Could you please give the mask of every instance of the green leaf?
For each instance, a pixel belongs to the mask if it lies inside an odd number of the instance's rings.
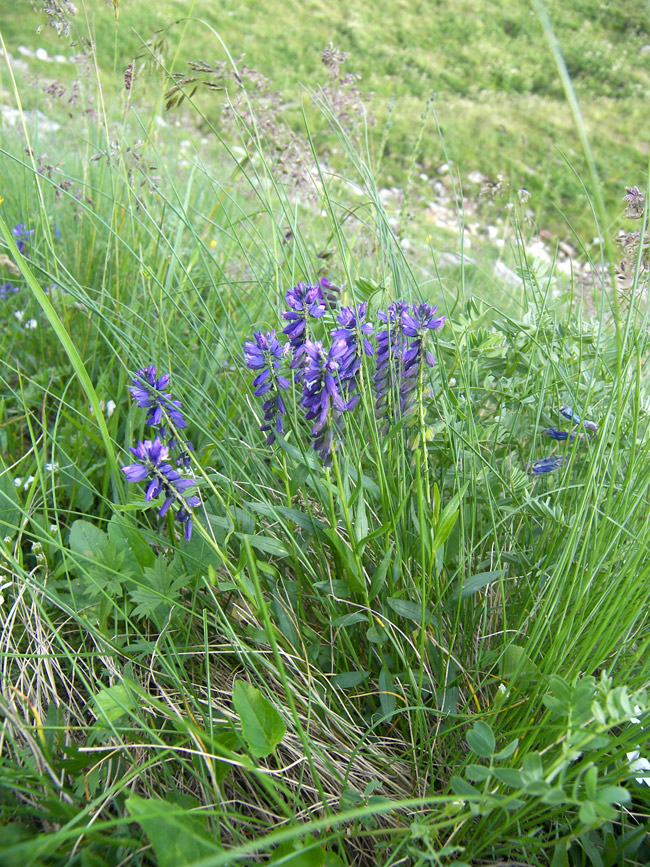
[[[494,759],[500,761],[505,760],[511,757],[516,751],[520,739],[516,739],[511,741],[508,745],[494,755]]]
[[[494,735],[489,725],[479,719],[466,736],[466,740],[471,750],[478,755],[484,758],[488,758],[492,756],[496,747],[496,743]]]
[[[498,580],[502,574],[501,570],[478,573],[469,577],[462,585],[453,592],[445,606],[447,608],[457,604],[459,600],[464,599],[474,594],[484,587]]]
[[[358,686],[366,680],[369,675],[370,671],[351,671],[337,674],[330,678],[331,683],[343,689],[350,689]]]
[[[379,675],[378,682],[380,693],[380,702],[383,714],[388,715],[394,713],[396,706],[396,698],[393,678],[388,668],[384,665],[381,670]]]
[[[490,768],[481,765],[473,764],[469,764],[465,770],[466,777],[473,782],[481,782],[486,780],[493,775]]]
[[[521,772],[518,770],[510,768],[493,768],[493,776],[498,780],[511,788],[519,789],[523,787],[523,780]]]
[[[98,721],[103,728],[114,724],[123,717],[134,710],[138,703],[136,696],[127,687],[123,682],[100,690],[94,697],[94,701],[99,713]]]
[[[237,680],[234,685],[233,696],[234,705],[240,719],[243,736],[251,752],[254,756],[262,758],[268,756],[282,740],[286,732],[286,727],[280,715],[274,706],[262,695],[261,691],[242,680]]]
[[[282,867],[325,867],[325,852],[314,836],[310,835],[280,844],[275,850],[271,859],[267,863],[271,865],[281,862]]]
[[[155,559],[154,568],[144,567],[142,583],[128,594],[136,606],[133,611],[133,617],[144,617],[150,619],[160,628],[166,620],[173,605],[179,602],[181,589],[187,584],[187,577],[182,568],[179,560],[174,560],[170,565],[162,556]]]
[[[18,528],[22,512],[19,505],[19,501],[13,480],[8,470],[5,470],[0,476],[0,537],[12,536]]]
[[[388,597],[386,601],[391,609],[399,615],[407,619],[420,623],[422,619],[422,607],[420,604],[394,597]],[[431,622],[435,622],[432,614],[425,608],[425,623]]]
[[[385,582],[388,570],[393,554],[393,547],[391,546],[382,559],[379,565],[373,574],[369,590],[369,600],[373,601],[380,592]]]
[[[137,795],[132,795],[124,802],[134,821],[140,825],[147,836],[155,854],[158,867],[188,867],[197,861],[221,851],[220,847],[210,839],[204,827],[203,822],[186,809],[166,801],[143,798]]]
[[[539,668],[530,658],[524,648],[514,644],[511,644],[506,648],[499,661],[499,672],[502,679],[510,681],[517,672],[520,677],[529,678],[533,677],[539,674]]]
[[[463,796],[481,796],[481,792],[461,777],[457,776],[452,776],[450,783],[452,789],[455,794]]]
[[[109,540],[106,534],[93,524],[84,520],[77,520],[72,525],[69,540],[70,547],[73,552],[82,556],[85,558],[98,559],[103,555],[107,548]]]
[[[441,548],[447,540],[458,518],[461,500],[468,486],[464,485],[462,489],[456,493],[442,511],[437,521],[432,546],[434,552]]]

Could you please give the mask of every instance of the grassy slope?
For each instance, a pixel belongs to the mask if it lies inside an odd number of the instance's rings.
[[[122,71],[146,37],[185,14],[203,19],[218,31],[234,56],[244,53],[248,64],[271,78],[290,103],[298,96],[297,83],[324,80],[319,52],[330,39],[350,53],[349,68],[362,76],[362,89],[373,91],[379,131],[383,129],[390,97],[397,99],[387,151],[386,181],[402,183],[427,96],[436,93],[435,106],[450,156],[458,163],[463,177],[476,168],[492,178],[503,171],[515,187],[526,186],[533,194],[539,226],[561,231],[563,219],[556,210],[568,211],[571,221],[589,235],[591,222],[587,203],[575,208],[582,189],[567,162],[584,176],[584,164],[553,62],[538,21],[528,3],[505,4],[492,0],[422,3],[399,0],[380,0],[371,7],[357,0],[346,3],[288,0],[280,5],[253,0],[244,7],[236,3],[164,2],[152,6],[135,0],[121,5],[117,24],[112,9],[100,4],[89,10],[107,87],[120,84]],[[648,10],[640,0],[624,0],[607,9],[591,0],[567,4],[552,0],[548,6],[579,96],[605,186],[605,194],[615,214],[623,185],[640,182],[647,167],[648,144],[643,138],[643,96],[650,85],[650,73],[641,48],[650,42]],[[184,32],[185,37],[174,68],[185,70],[185,60],[224,57],[211,29],[195,21],[168,28],[169,63]],[[47,44],[51,51],[62,50],[52,33],[33,34],[37,15],[15,10],[7,0],[0,0],[2,31],[9,48]],[[445,159],[434,123],[429,122],[420,155],[421,170],[432,174]],[[38,74],[53,75],[53,64],[30,62]]]

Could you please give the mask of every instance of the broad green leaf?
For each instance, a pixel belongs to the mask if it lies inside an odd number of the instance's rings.
[[[472,595],[484,587],[493,582],[498,580],[502,573],[500,570],[478,573],[467,578],[451,595],[445,607],[448,608],[458,603],[459,599],[464,599]]]
[[[529,678],[539,674],[539,668],[530,658],[524,649],[517,645],[511,643],[505,650],[499,661],[499,666],[500,676],[505,680],[511,680],[516,671],[520,677],[525,677]]]
[[[422,606],[418,603],[400,599],[395,597],[388,597],[386,601],[391,609],[399,615],[407,619],[420,623],[422,620]],[[436,622],[432,614],[425,608],[425,623]]]
[[[118,683],[100,690],[93,698],[99,712],[99,720],[100,724],[109,725],[116,723],[121,718],[135,709],[138,703],[137,697],[132,693],[124,683]]]
[[[358,686],[366,680],[369,675],[369,671],[352,671],[348,672],[343,672],[335,675],[330,678],[330,683],[343,689],[350,689]]]
[[[474,764],[470,764],[466,767],[465,772],[467,779],[473,782],[482,782],[492,776],[492,772],[490,768],[480,765]]]
[[[107,535],[101,530],[93,524],[84,520],[77,520],[72,524],[69,541],[70,547],[73,552],[87,558],[96,559],[100,559],[106,550],[109,542]]]
[[[325,852],[322,846],[313,835],[309,834],[302,838],[280,844],[274,852],[272,857],[267,863],[271,865],[281,863],[283,867],[325,867]]]
[[[483,721],[479,720],[474,725],[467,733],[466,740],[470,749],[478,755],[484,758],[488,758],[492,756],[496,747],[495,737],[489,725]]]
[[[137,795],[132,795],[124,802],[134,821],[140,825],[147,836],[154,851],[158,867],[188,867],[197,861],[220,852],[220,848],[208,835],[203,822],[189,811],[167,801],[143,798]]]
[[[262,758],[268,756],[282,740],[286,732],[286,727],[279,713],[269,700],[264,697],[260,690],[241,680],[237,680],[234,685],[233,696],[234,705],[240,719],[243,736],[251,752],[254,756]]]

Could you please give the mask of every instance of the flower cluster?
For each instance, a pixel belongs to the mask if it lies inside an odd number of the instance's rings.
[[[301,390],[296,399],[303,411],[305,420],[311,423],[312,444],[327,467],[331,464],[334,442],[344,431],[344,414],[353,410],[360,400],[359,388],[363,357],[375,357],[375,347],[371,341],[376,327],[369,318],[367,302],[351,306],[336,306],[340,289],[324,278],[315,284],[301,282],[286,292],[288,308],[281,314],[288,324],[282,329],[288,343],[281,344],[274,332],[254,332],[253,339],[244,344],[244,362],[256,375],[253,381],[254,394],[265,397],[263,431],[269,432],[266,443],[274,443],[276,433],[283,433],[286,393],[291,384],[288,377],[281,373],[286,362],[285,374],[293,373],[293,382]],[[422,388],[425,367],[434,365],[434,358],[426,343],[429,332],[442,326],[445,316],[435,317],[436,308],[425,304],[408,305],[404,302],[393,302],[386,312],[378,311],[378,319],[387,326],[377,334],[376,359],[374,378],[376,409],[378,419],[390,414],[397,416],[410,411],[423,393]],[[326,327],[320,322],[325,316],[331,323],[328,341]]]
[[[378,317],[387,327],[377,334],[378,347],[375,379],[377,417],[387,416],[394,420],[411,411],[417,398],[416,387],[422,380],[425,366],[433,367],[435,359],[431,351],[425,346],[427,332],[440,328],[445,322],[445,316],[434,316],[438,308],[423,304],[410,306],[402,302],[393,302],[385,312],[379,310]]]
[[[268,395],[263,403],[264,423],[259,429],[267,433],[266,441],[270,446],[275,440],[275,433],[284,433],[282,417],[287,412],[280,392],[289,388],[289,380],[278,373],[286,353],[284,348],[276,338],[275,330],[265,333],[254,332],[254,340],[245,342],[245,363],[250,370],[259,371],[253,381],[256,396]]]
[[[130,392],[137,406],[148,411],[144,422],[155,429],[155,438],[138,441],[137,446],[129,448],[138,462],[121,468],[129,482],[139,482],[149,478],[145,499],[151,501],[163,494],[165,498],[158,514],[163,518],[172,505],[176,505],[175,519],[184,526],[185,538],[190,539],[193,525],[192,509],[200,505],[200,498],[195,494],[188,495],[187,490],[196,486],[194,478],[184,478],[179,470],[172,465],[171,453],[177,450],[176,467],[188,469],[191,464],[190,452],[194,449],[192,443],[178,439],[178,431],[187,427],[187,423],[181,412],[181,403],[165,391],[170,381],[170,374],[157,375],[155,365],[137,371],[133,376]]]

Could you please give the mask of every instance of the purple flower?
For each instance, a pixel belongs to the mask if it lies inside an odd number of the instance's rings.
[[[16,240],[16,245],[20,253],[24,253],[32,235],[33,235],[35,230],[30,230],[26,228],[25,224],[16,224],[11,232]]]
[[[388,307],[387,313],[378,312],[379,319],[388,325],[377,336],[378,345],[375,384],[377,415],[381,417],[388,414],[397,417],[411,408],[415,400],[414,392],[424,364],[430,367],[435,364],[435,358],[425,345],[428,331],[440,328],[446,320],[444,316],[435,317],[437,308],[424,303],[411,307],[403,302],[395,302]]]
[[[349,307],[342,307],[337,317],[337,322],[341,327],[332,330],[333,347],[340,343],[344,346],[336,348],[336,353],[339,367],[338,372],[339,381],[346,386],[347,395],[350,396],[356,389],[358,382],[358,375],[361,365],[362,352],[371,357],[374,353],[372,345],[366,336],[372,334],[374,327],[372,323],[366,321],[367,311],[367,303],[362,303],[355,308]],[[352,409],[358,401],[358,396],[348,401],[347,409]]]
[[[324,300],[331,309],[336,306],[339,297],[341,293],[341,287],[338,286],[331,283],[328,278],[322,277],[319,281],[319,286]]]
[[[309,325],[309,319],[321,318],[326,312],[325,300],[320,284],[313,285],[303,282],[288,290],[286,294],[286,301],[291,309],[282,313],[283,318],[290,323],[282,330],[288,338],[293,354],[293,358],[290,367],[296,371],[296,381],[300,381],[303,375],[305,343],[310,338]]]
[[[543,435],[544,435],[551,439],[558,441],[565,441],[568,439],[573,440],[576,438],[576,434],[573,432],[569,433],[551,427],[542,431]]]
[[[320,454],[325,466],[330,466],[334,425],[340,414],[349,407],[341,394],[339,372],[341,359],[345,356],[347,349],[344,341],[336,341],[327,353],[321,342],[307,340],[305,346],[306,365],[304,373],[301,404],[306,411],[305,417],[307,421],[315,421],[311,433],[313,440],[313,448]]]
[[[560,469],[565,463],[567,459],[563,457],[548,457],[546,458],[540,459],[532,463],[530,470],[531,475],[534,476],[551,472]]]
[[[160,436],[164,439],[167,434],[166,425],[162,422],[171,422],[176,428],[181,429],[186,427],[187,423],[180,411],[181,401],[171,399],[171,393],[163,391],[170,382],[170,374],[168,373],[156,378],[156,369],[153,364],[148,367],[138,370],[132,377],[133,386],[129,390],[138,407],[149,409],[145,422],[150,426],[159,427]]]
[[[573,412],[573,407],[568,405],[562,407],[559,411],[562,416],[566,419],[570,421],[574,424],[580,424],[580,417]]]
[[[191,510],[200,505],[201,501],[197,495],[187,495],[187,490],[195,486],[195,479],[183,478],[169,461],[169,448],[158,436],[153,440],[139,441],[136,447],[129,447],[138,462],[121,468],[127,479],[127,481],[135,483],[149,479],[144,499],[149,502],[164,493],[165,499],[159,511],[160,517],[164,517],[174,503],[180,507],[176,513],[176,520],[184,525],[185,537],[189,542],[192,530]]]
[[[576,425],[580,424],[581,420],[580,416],[574,413],[572,406],[563,406],[559,411],[562,416]],[[590,431],[592,433],[597,433],[599,429],[598,423],[585,419],[582,423],[586,430]]]
[[[282,416],[287,413],[280,392],[287,389],[290,384],[287,378],[278,373],[284,360],[285,350],[276,337],[275,330],[265,333],[254,332],[254,340],[244,343],[244,357],[246,366],[250,369],[259,372],[253,380],[254,392],[257,396],[269,395],[263,403],[264,423],[259,429],[269,432],[265,442],[270,445],[274,442],[276,433],[283,433]]]
[[[8,282],[0,284],[0,300],[6,300],[14,294],[18,293],[19,289],[18,287]]]

